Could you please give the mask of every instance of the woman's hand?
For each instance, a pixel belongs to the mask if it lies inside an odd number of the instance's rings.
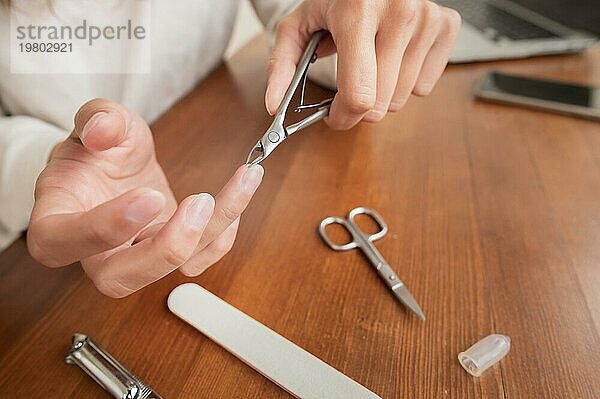
[[[155,155],[153,140],[149,127],[140,116],[110,101],[98,99],[86,103],[76,115],[74,132],[53,151],[51,160],[37,181],[34,206],[29,227],[27,244],[33,257],[47,266],[56,267],[80,261],[85,271],[102,293],[112,297],[123,297],[159,279],[178,268],[187,275],[199,274],[229,251],[235,238],[240,217],[261,181],[264,170],[259,166],[242,165],[214,200],[208,193],[188,196],[178,205]]]
[[[304,0],[297,9],[279,23],[277,31],[276,40],[269,67],[269,79],[265,99],[267,110],[273,115],[291,81],[297,64],[312,33],[321,29],[327,29],[332,35],[322,41],[318,49],[319,57],[338,52],[337,81],[337,91],[327,122],[330,127],[342,130],[349,129],[361,120],[372,122],[380,121],[388,111],[394,112],[402,108],[411,93],[421,97],[429,94],[445,68],[453,45],[460,27],[460,15],[455,11],[424,0]]]

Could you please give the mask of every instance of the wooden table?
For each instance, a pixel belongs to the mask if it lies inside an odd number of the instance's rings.
[[[362,124],[348,132],[332,132],[321,122],[291,139],[265,162],[265,181],[244,216],[236,246],[226,258],[198,278],[188,279],[177,272],[127,298],[115,301],[99,294],[77,265],[53,271],[37,264],[28,256],[23,238],[0,254],[0,397],[108,397],[81,369],[63,363],[73,333],[80,331],[93,337],[166,398],[285,398],[289,395],[170,313],[165,306],[168,293],[177,285],[190,280],[198,283],[385,398],[598,398],[600,389],[600,123],[475,101],[471,93],[475,82],[490,69],[600,84],[600,48],[581,55],[548,57],[520,61],[450,66],[431,96],[410,101],[404,109],[376,125]],[[263,39],[257,39],[184,98],[153,125],[159,158],[179,198],[198,191],[216,192],[242,161],[270,120],[263,107],[266,53]],[[343,215],[359,204],[377,209],[390,225],[390,233],[376,245],[407,284],[428,317],[424,324],[399,305],[385,288],[358,250],[339,254],[328,249],[317,235],[318,222],[327,215]],[[501,363],[477,380],[466,373],[457,362],[457,354],[493,331],[506,334],[512,339],[512,350]]]

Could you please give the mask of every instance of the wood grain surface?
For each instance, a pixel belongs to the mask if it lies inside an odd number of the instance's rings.
[[[33,398],[108,397],[86,374],[63,361],[74,332],[87,333],[166,398],[288,398],[289,395],[170,313],[165,305],[168,292],[180,283],[193,280],[385,398],[600,398],[600,123],[477,101],[471,95],[478,78],[491,69],[600,85],[600,48],[579,55],[546,57],[519,61],[450,66],[430,97],[410,100],[405,108],[376,125],[362,124],[348,132],[332,132],[322,122],[293,137],[264,162],[267,175],[242,221],[236,246],[227,257],[196,279],[187,278],[177,272],[127,298],[115,301],[99,294],[77,265],[53,271],[36,264],[28,255],[22,238],[0,255],[0,396]],[[158,155],[178,198],[200,191],[215,193],[245,158],[270,121],[263,104],[267,50],[261,37],[216,71],[153,125]],[[396,302],[359,251],[333,252],[318,238],[317,227],[322,217],[345,214],[355,206],[369,206],[381,212],[391,231],[375,244],[410,289],[428,318],[422,323]],[[493,331],[512,338],[512,350],[504,360],[477,380],[466,373],[457,362],[457,354]],[[328,92],[311,86],[314,97],[328,96]]]

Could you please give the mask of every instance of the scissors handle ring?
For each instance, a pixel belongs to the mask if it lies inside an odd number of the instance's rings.
[[[358,247],[358,243],[354,239],[353,230],[349,223],[346,219],[338,217],[327,217],[320,222],[319,228],[319,232],[322,238],[328,246],[334,250],[339,251],[344,251],[356,248]],[[336,244],[330,239],[325,230],[327,226],[332,224],[339,224],[345,227],[346,230],[352,235],[353,239],[352,241],[346,244],[340,245]]]
[[[365,214],[371,217],[378,225],[380,229],[378,232],[368,235],[363,232],[370,242],[380,239],[388,233],[388,227],[382,216],[379,213],[372,209],[363,207],[357,207],[350,211],[348,216],[348,220],[355,226],[357,230],[362,231],[354,220],[355,216],[362,214]]]

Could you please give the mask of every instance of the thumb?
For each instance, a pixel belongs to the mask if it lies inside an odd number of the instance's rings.
[[[78,137],[86,148],[93,151],[104,151],[119,145],[127,138],[127,130],[133,117],[128,110],[118,104],[106,99],[95,99],[88,102],[81,107],[75,116],[75,127],[72,135]]]
[[[164,208],[166,200],[163,193],[149,188],[138,188],[97,206],[87,211],[71,213],[52,213],[55,204],[65,200],[61,192],[53,192],[39,198],[34,208],[28,231],[28,247],[33,257],[41,263],[51,267],[62,266],[117,247],[131,239],[138,232],[156,218]]]

